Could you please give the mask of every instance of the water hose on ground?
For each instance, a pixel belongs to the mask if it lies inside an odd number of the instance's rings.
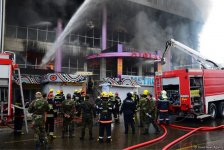
[[[192,127],[179,126],[179,125],[170,124],[170,128],[171,127],[183,130],[190,130],[190,132],[180,137],[168,144],[164,147],[163,148],[162,150],[166,150],[168,149],[177,143],[189,136],[198,131],[211,131],[219,129],[224,129],[224,125],[222,125],[215,127],[211,127],[207,126],[201,127],[196,128]],[[163,135],[155,139],[145,142],[134,145],[123,149],[124,150],[131,150],[146,146],[150,146],[149,145],[159,141],[164,138],[167,134],[167,130],[164,125],[161,125],[161,127],[162,127],[164,131]]]
[[[162,129],[163,127],[164,132],[161,136],[155,139],[151,140],[141,143],[122,149],[125,150],[131,150],[146,146],[152,144],[161,140],[167,135],[167,130],[164,125],[161,125]]]

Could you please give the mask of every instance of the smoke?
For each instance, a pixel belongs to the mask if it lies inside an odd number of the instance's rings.
[[[76,0],[78,1],[70,0],[24,0],[20,1],[16,0],[11,0],[6,2],[6,18],[7,24],[14,25],[25,26],[38,23],[38,22],[47,21],[53,22],[53,24],[57,24],[56,23],[57,18],[63,18],[66,23],[68,20],[74,12],[76,8],[83,1],[81,0]]]
[[[223,65],[224,67],[224,56],[222,51],[223,51],[224,31],[224,22],[222,18],[223,18],[224,9],[224,2],[219,0],[213,0],[212,3],[212,8],[209,15],[207,22],[206,22],[200,35],[200,52],[206,57],[214,61]]]

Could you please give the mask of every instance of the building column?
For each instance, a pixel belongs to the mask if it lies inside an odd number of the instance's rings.
[[[138,76],[142,76],[143,74],[142,72],[143,68],[143,64],[141,60],[138,65]]]
[[[55,64],[55,72],[61,72],[62,58],[62,51],[60,46],[56,51]],[[62,20],[60,19],[59,18],[57,22],[56,37],[58,38],[62,32]]]
[[[105,50],[107,47],[107,16],[106,3],[103,7],[103,12],[102,16],[103,14],[102,19],[103,17],[102,21],[103,19],[102,26],[102,39],[101,37],[102,50]],[[101,80],[106,77],[106,60],[105,58],[101,58],[100,63],[100,80]]]

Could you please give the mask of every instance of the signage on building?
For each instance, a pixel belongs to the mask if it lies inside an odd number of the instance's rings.
[[[84,76],[93,75],[93,73],[91,72],[83,72],[79,71],[81,72],[76,72],[76,75],[83,75]]]
[[[154,86],[154,77],[148,77],[140,76],[136,76],[122,75],[121,78],[129,79],[134,80],[140,85],[147,86]]]

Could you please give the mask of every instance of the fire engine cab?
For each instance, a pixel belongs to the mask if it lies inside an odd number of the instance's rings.
[[[154,90],[155,88],[155,97],[158,99],[161,90],[167,90],[167,95],[170,101],[170,111],[179,116],[192,117],[196,118],[201,119],[208,117],[216,118],[217,115],[224,117],[224,71],[219,65],[214,62],[207,59],[202,56],[198,52],[175,40],[172,39],[166,43],[166,49],[161,60],[162,64],[164,64],[165,60],[164,58],[165,54],[172,46],[177,48],[182,51],[190,55],[202,64],[202,68],[197,68],[174,70],[163,72],[155,75]]]

